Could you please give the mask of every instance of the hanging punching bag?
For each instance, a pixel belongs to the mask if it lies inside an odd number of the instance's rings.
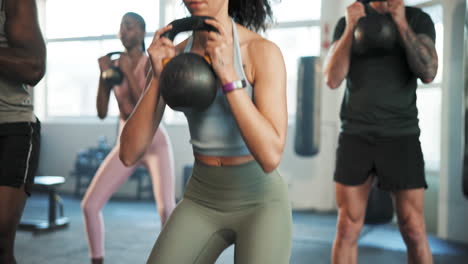
[[[463,191],[464,196],[468,199],[468,164],[468,158],[465,153],[464,159],[463,172],[462,178],[463,177],[462,181]]]
[[[465,146],[463,162],[462,181],[462,190],[464,195],[468,200],[468,129],[468,110],[465,110],[465,137]]]
[[[320,136],[320,102],[321,72],[321,67],[320,58],[315,56],[308,56],[299,58],[297,93],[297,103],[295,129],[295,141],[294,145],[296,153],[301,156],[312,156],[317,154],[319,150]]]

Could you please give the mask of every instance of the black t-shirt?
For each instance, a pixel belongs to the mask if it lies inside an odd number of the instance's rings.
[[[419,134],[418,117],[418,111],[416,105],[416,98],[417,78],[409,67],[404,48],[400,42],[394,48],[380,55],[373,54],[369,55],[358,55],[352,51],[349,72],[346,78],[346,89],[341,108],[340,117],[342,121],[342,132],[352,134],[365,134],[381,136],[393,136],[415,134]],[[418,8],[406,7],[406,15],[409,25],[416,34],[425,34],[435,41],[435,28],[430,16]],[[333,41],[340,39],[346,27],[346,21],[343,16],[336,24]],[[372,8],[370,12],[376,12]]]

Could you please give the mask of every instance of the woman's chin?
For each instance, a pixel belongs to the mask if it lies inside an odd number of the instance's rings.
[[[204,10],[189,10],[191,16],[210,16],[210,14]]]

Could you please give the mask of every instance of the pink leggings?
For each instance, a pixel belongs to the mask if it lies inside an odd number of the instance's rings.
[[[101,209],[111,196],[129,177],[139,165],[144,165],[148,170],[152,180],[154,196],[156,197],[157,208],[163,225],[175,207],[174,172],[174,163],[171,145],[167,133],[161,125],[155,134],[152,143],[139,163],[131,167],[125,167],[119,158],[119,148],[120,150],[119,137],[117,140],[117,144],[108,155],[103,162],[96,173],[83,199],[81,205],[84,216],[85,227],[87,235],[91,258],[99,258],[104,257],[104,224]],[[123,127],[123,121],[120,124],[120,132]]]

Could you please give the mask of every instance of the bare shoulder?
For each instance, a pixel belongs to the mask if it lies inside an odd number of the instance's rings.
[[[263,37],[257,33],[251,31],[251,37],[247,39],[247,49],[249,53],[250,57],[256,60],[259,59],[263,60],[268,58],[272,56],[274,57],[278,56],[282,56],[280,48],[273,42]]]
[[[239,29],[239,34],[243,34],[244,36],[243,40],[240,44],[245,46],[247,51],[250,58],[255,60],[260,59],[262,60],[267,59],[265,56],[271,56],[275,57],[277,56],[281,56],[281,51],[279,47],[273,42],[265,38],[259,34],[242,27],[240,31]]]
[[[265,38],[259,34],[239,25],[237,27],[239,37],[240,45],[242,51],[244,67],[247,77],[251,83],[255,82],[260,73],[271,71],[269,69],[281,71],[284,66],[283,56],[279,47],[273,42]]]

